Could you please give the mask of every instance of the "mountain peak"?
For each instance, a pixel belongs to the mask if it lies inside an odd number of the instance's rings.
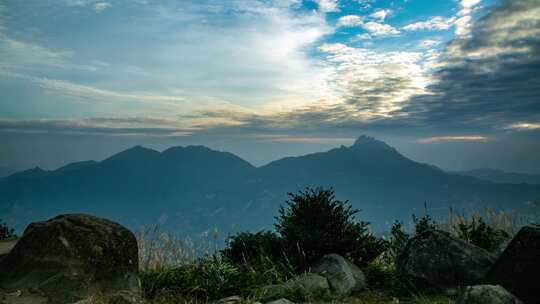
[[[159,157],[160,154],[161,153],[155,150],[143,147],[143,146],[138,145],[133,147],[116,154],[104,160],[103,162],[121,161],[142,160],[154,157]]]
[[[358,138],[350,148],[356,151],[362,151],[365,153],[382,153],[390,155],[397,155],[401,156],[401,154],[393,147],[382,141],[370,136],[363,135]]]
[[[373,137],[365,135],[361,135],[354,143],[352,147],[371,146],[375,146],[391,148],[390,146],[383,141],[377,139]]]

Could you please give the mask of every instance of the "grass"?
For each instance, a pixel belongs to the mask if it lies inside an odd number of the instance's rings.
[[[268,257],[262,256],[258,259],[236,263],[228,262],[221,257],[218,250],[218,234],[206,235],[195,241],[189,238],[176,236],[163,232],[156,226],[141,228],[137,236],[139,246],[141,277],[143,292],[148,304],[206,304],[227,296],[239,295],[246,299],[244,303],[253,303],[259,298],[258,293],[262,286],[284,282],[293,276],[292,268],[277,263]],[[412,296],[410,291],[400,281],[392,261],[387,258],[377,260],[364,269],[370,285],[367,291],[343,298],[330,298],[320,299],[298,294],[291,294],[288,298],[293,301],[317,304],[322,303],[364,304],[387,303],[432,304],[447,304],[454,303],[456,299],[436,294],[423,294]],[[450,208],[448,219],[438,222],[438,227],[459,236],[458,225],[469,224],[475,219],[481,218],[491,227],[505,232],[513,236],[527,221],[513,213],[488,209],[478,212],[466,212],[460,213]],[[99,299],[87,304],[100,304]]]

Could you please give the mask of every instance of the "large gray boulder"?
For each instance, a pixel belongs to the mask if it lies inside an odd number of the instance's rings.
[[[400,274],[406,277],[410,281],[416,284],[422,284],[443,289],[452,288],[458,286],[464,286],[473,285],[482,279],[493,264],[495,260],[495,256],[483,249],[456,238],[444,231],[434,230],[427,230],[409,241],[404,250],[397,259],[397,268]]]
[[[324,277],[327,279],[332,290],[339,295],[348,295],[353,292],[365,290],[366,286],[366,282],[364,274],[356,265],[337,254],[330,254],[325,256],[317,263],[312,267],[311,271]]]
[[[526,303],[540,303],[540,226],[524,226],[516,235],[487,274],[485,282],[488,284],[498,284],[502,286]]]
[[[0,262],[0,288],[8,290],[31,290],[46,297],[50,303],[58,304],[75,302],[97,292],[114,292],[120,290],[136,290],[138,286],[137,276],[138,270],[138,253],[137,242],[133,233],[119,224],[108,220],[87,215],[76,214],[58,216],[47,221],[32,223],[26,229],[23,235],[12,250]]]
[[[522,302],[509,292],[503,287],[499,285],[476,285],[474,286],[470,286],[466,288],[459,297],[456,302],[456,304],[521,304]]]

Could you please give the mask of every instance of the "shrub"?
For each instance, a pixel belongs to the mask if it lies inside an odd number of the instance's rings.
[[[487,225],[481,217],[473,218],[470,223],[465,222],[459,223],[458,228],[458,237],[468,242],[477,246],[485,249],[489,251],[495,251],[499,246],[503,240],[511,236],[504,231],[495,229]]]
[[[214,258],[203,259],[191,264],[182,265],[171,269],[157,269],[141,272],[140,277],[143,296],[148,299],[153,299],[157,297],[172,295],[189,297],[191,298],[207,300],[217,299],[227,294],[232,294],[236,293],[238,286],[238,269],[229,263],[219,258],[213,257]]]
[[[277,218],[276,229],[283,238],[288,255],[292,260],[298,271],[303,271],[325,254],[336,253],[348,258],[358,265],[365,265],[377,257],[384,249],[384,241],[375,237],[368,232],[368,222],[356,222],[354,217],[359,211],[351,207],[348,201],[343,202],[335,199],[333,189],[311,188],[307,189],[296,194],[289,193],[290,199],[286,201],[287,208],[281,207]]]
[[[378,258],[363,269],[369,289],[375,291],[382,291],[394,296],[403,295],[410,295],[406,287],[402,282],[402,279],[396,269],[394,261],[383,258]]]
[[[284,244],[283,239],[276,234],[269,231],[262,231],[255,233],[246,232],[238,234],[229,238],[225,249],[221,251],[223,256],[230,261],[236,264],[245,263],[255,259],[260,259],[261,257],[265,257],[275,261],[284,261],[285,259]]]
[[[14,229],[9,227],[8,226],[8,225],[0,220],[0,240],[10,239],[11,238],[15,237]]]
[[[396,261],[398,257],[404,250],[408,242],[411,237],[408,233],[404,231],[402,223],[396,220],[391,227],[391,234],[390,239],[388,243],[388,251],[387,251],[394,262]]]
[[[415,225],[415,235],[419,235],[428,230],[431,230],[438,229],[438,224],[427,214],[424,216],[420,218],[416,217],[417,216],[413,214],[413,221]]]

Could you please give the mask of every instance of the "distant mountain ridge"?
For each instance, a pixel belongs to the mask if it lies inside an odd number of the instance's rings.
[[[500,170],[485,168],[479,168],[466,171],[457,171],[453,173],[468,176],[470,176],[498,183],[505,183],[518,184],[522,183],[533,184],[540,184],[540,174],[534,174],[520,173],[508,172]]]
[[[100,162],[89,161],[73,163],[53,171],[47,171],[37,168],[0,179],[0,218],[18,219],[19,228],[34,220],[68,212],[86,212],[115,219],[134,229],[143,224],[160,224],[164,228],[189,234],[217,228],[225,233],[242,230],[270,228],[279,207],[286,200],[288,192],[294,192],[309,186],[334,187],[338,198],[350,200],[354,207],[362,210],[360,218],[374,223],[379,230],[395,219],[407,221],[412,213],[423,214],[425,201],[433,211],[446,212],[450,206],[457,208],[479,208],[486,205],[494,207],[518,209],[525,208],[526,203],[540,199],[540,185],[526,185],[497,184],[471,177],[447,173],[433,166],[412,161],[387,144],[371,137],[361,136],[351,147],[342,146],[328,151],[281,159],[260,167],[255,167],[232,153],[217,151],[201,146],[173,147],[161,152],[139,146],[118,153]]]

